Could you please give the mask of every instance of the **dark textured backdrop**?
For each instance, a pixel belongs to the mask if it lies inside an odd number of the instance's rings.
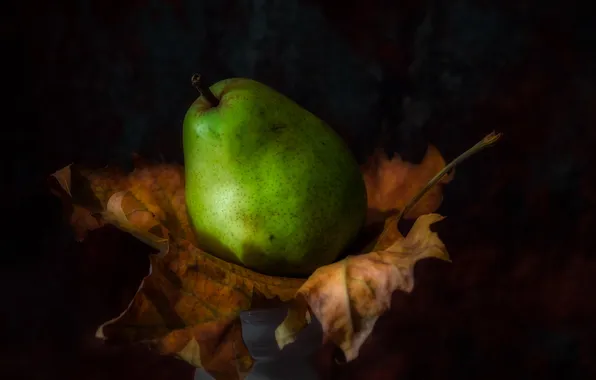
[[[361,160],[368,155],[381,135],[386,149],[418,161],[427,141],[435,144],[450,160],[494,128],[506,134],[502,143],[465,163],[447,189],[441,212],[449,217],[438,228],[452,255],[453,264],[430,261],[417,265],[417,287],[411,295],[396,294],[392,311],[382,318],[358,360],[345,366],[331,365],[325,350],[321,355],[322,368],[329,377],[348,379],[580,379],[596,378],[596,255],[595,251],[596,157],[596,31],[593,13],[570,0],[365,1],[303,0],[123,0],[16,1],[3,16],[4,57],[3,90],[10,103],[3,124],[3,217],[10,224],[4,231],[2,288],[4,329],[9,333],[3,338],[2,379],[190,379],[191,369],[176,359],[157,357],[140,349],[106,347],[92,337],[96,326],[125,308],[147,268],[148,248],[111,228],[93,233],[85,244],[74,243],[57,201],[44,189],[46,175],[74,161],[88,165],[127,164],[132,150],[154,159],[181,161],[181,121],[188,106],[197,95],[188,82],[192,72],[199,71],[214,81],[233,76],[249,76],[279,89],[330,123],[345,137]]]

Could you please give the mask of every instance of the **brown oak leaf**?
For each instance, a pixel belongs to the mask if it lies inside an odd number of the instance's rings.
[[[310,322],[310,312],[314,314],[322,325],[324,336],[338,346],[343,352],[347,362],[357,358],[360,347],[371,333],[378,318],[389,309],[393,292],[399,290],[410,293],[414,285],[413,266],[421,259],[432,257],[449,260],[445,246],[435,233],[430,230],[430,225],[443,219],[439,214],[427,214],[418,218],[405,238],[397,231],[397,218],[392,218],[387,221],[385,228],[388,232],[377,244],[373,252],[348,257],[338,262],[317,269],[299,289],[288,315],[276,330],[276,338],[280,348],[294,341],[296,334]]]

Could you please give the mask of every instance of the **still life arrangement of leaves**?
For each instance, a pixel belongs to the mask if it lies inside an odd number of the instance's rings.
[[[422,163],[414,165],[403,161],[397,156],[391,159],[378,150],[361,169],[366,183],[369,213],[367,223],[384,222],[384,230],[364,251],[318,269],[307,279],[266,276],[224,261],[199,249],[186,213],[184,189],[184,168],[178,165],[137,163],[135,170],[129,173],[109,168],[94,171],[70,165],[54,173],[52,191],[64,201],[76,238],[82,242],[88,232],[110,224],[130,234],[159,251],[150,257],[150,270],[127,309],[120,315],[98,327],[97,338],[123,343],[147,343],[163,354],[175,355],[196,367],[201,367],[218,379],[242,379],[251,369],[253,360],[243,342],[239,314],[257,305],[283,303],[289,305],[287,317],[276,330],[276,339],[280,348],[292,343],[295,337],[315,316],[321,324],[324,336],[342,350],[347,361],[355,359],[361,346],[372,331],[376,321],[390,306],[391,296],[397,289],[409,293],[414,287],[413,269],[416,262],[429,256],[449,261],[446,247],[429,227],[444,218],[434,213],[442,201],[441,186],[451,180],[454,167],[466,158],[497,141],[501,135],[492,133],[447,165],[438,150],[430,144]],[[396,224],[401,217],[416,220],[406,237],[400,234]]]

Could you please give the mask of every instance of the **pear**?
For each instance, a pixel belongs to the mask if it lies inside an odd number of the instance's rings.
[[[188,109],[183,124],[183,145],[185,165],[187,211],[201,249],[225,260],[265,274],[289,276],[301,276],[310,274],[318,267],[332,263],[356,236],[363,225],[367,204],[365,185],[356,160],[341,138],[323,121],[287,97],[262,83],[247,78],[234,78],[221,81],[208,88],[200,89],[202,93]]]

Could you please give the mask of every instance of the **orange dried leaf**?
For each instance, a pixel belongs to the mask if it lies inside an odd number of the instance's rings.
[[[114,194],[109,198],[106,209],[102,214],[105,221],[134,236],[140,240],[163,253],[167,252],[169,239],[167,231],[152,212],[128,191],[122,191]]]
[[[109,223],[134,236],[160,251],[160,255],[150,257],[151,269],[129,306],[120,316],[102,325],[97,332],[97,337],[130,343],[143,342],[153,344],[162,354],[174,354],[193,365],[202,367],[219,379],[241,379],[253,364],[242,339],[239,318],[240,312],[250,309],[254,303],[285,302],[292,299],[304,280],[264,276],[209,255],[196,247],[196,238],[189,225],[185,207],[183,167],[171,165],[156,165],[139,168],[127,175],[114,170],[84,171],[69,168],[59,171],[58,188],[53,192],[62,197],[71,196],[72,210],[71,222],[74,229],[82,234],[99,227],[76,215],[99,215],[98,223]]]
[[[100,215],[102,220],[132,234],[147,243],[161,250],[169,235],[196,243],[195,237],[188,221],[184,196],[184,182],[183,167],[163,164],[139,168],[128,174],[108,168],[99,170],[74,170],[69,166],[56,172],[54,176],[63,191],[69,194],[72,205],[85,209],[90,213]],[[85,230],[89,224],[79,218],[74,218],[71,222],[75,230]]]
[[[420,164],[412,164],[404,161],[397,155],[390,160],[382,149],[378,149],[361,168],[366,185],[368,200],[368,209],[367,223],[371,224],[385,220],[386,215],[403,209],[406,205],[439,171],[445,167],[445,162],[439,151],[434,146],[429,145],[425,156]],[[410,219],[436,211],[442,201],[442,185],[448,183],[452,178],[452,174],[443,178],[437,185],[428,191],[404,217]]]
[[[371,332],[379,316],[389,309],[393,292],[399,290],[410,292],[414,285],[413,271],[415,263],[424,258],[432,257],[448,260],[448,256],[445,246],[435,233],[430,230],[430,225],[444,218],[437,214],[427,214],[418,218],[405,239],[399,233],[387,233],[386,237],[391,236],[394,241],[380,241],[373,252],[356,256],[350,256],[343,260],[321,268],[314,272],[298,291],[290,312],[276,331],[276,338],[280,347],[292,342],[299,331],[308,323],[309,313],[313,313],[321,323],[324,335],[342,349],[348,362],[357,357],[360,348]],[[396,218],[386,224],[385,228],[397,231]]]
[[[247,372],[252,365],[252,360],[243,342],[240,329],[239,312],[250,309],[252,302],[265,299],[277,299],[283,302],[293,298],[303,280],[265,276],[224,261],[203,252],[187,242],[172,242],[169,252],[164,257],[152,256],[150,274],[145,278],[130,305],[123,314],[101,326],[96,334],[100,338],[123,342],[143,342],[153,344],[162,354],[175,354],[195,366],[201,366],[219,379],[242,379],[240,372]]]

